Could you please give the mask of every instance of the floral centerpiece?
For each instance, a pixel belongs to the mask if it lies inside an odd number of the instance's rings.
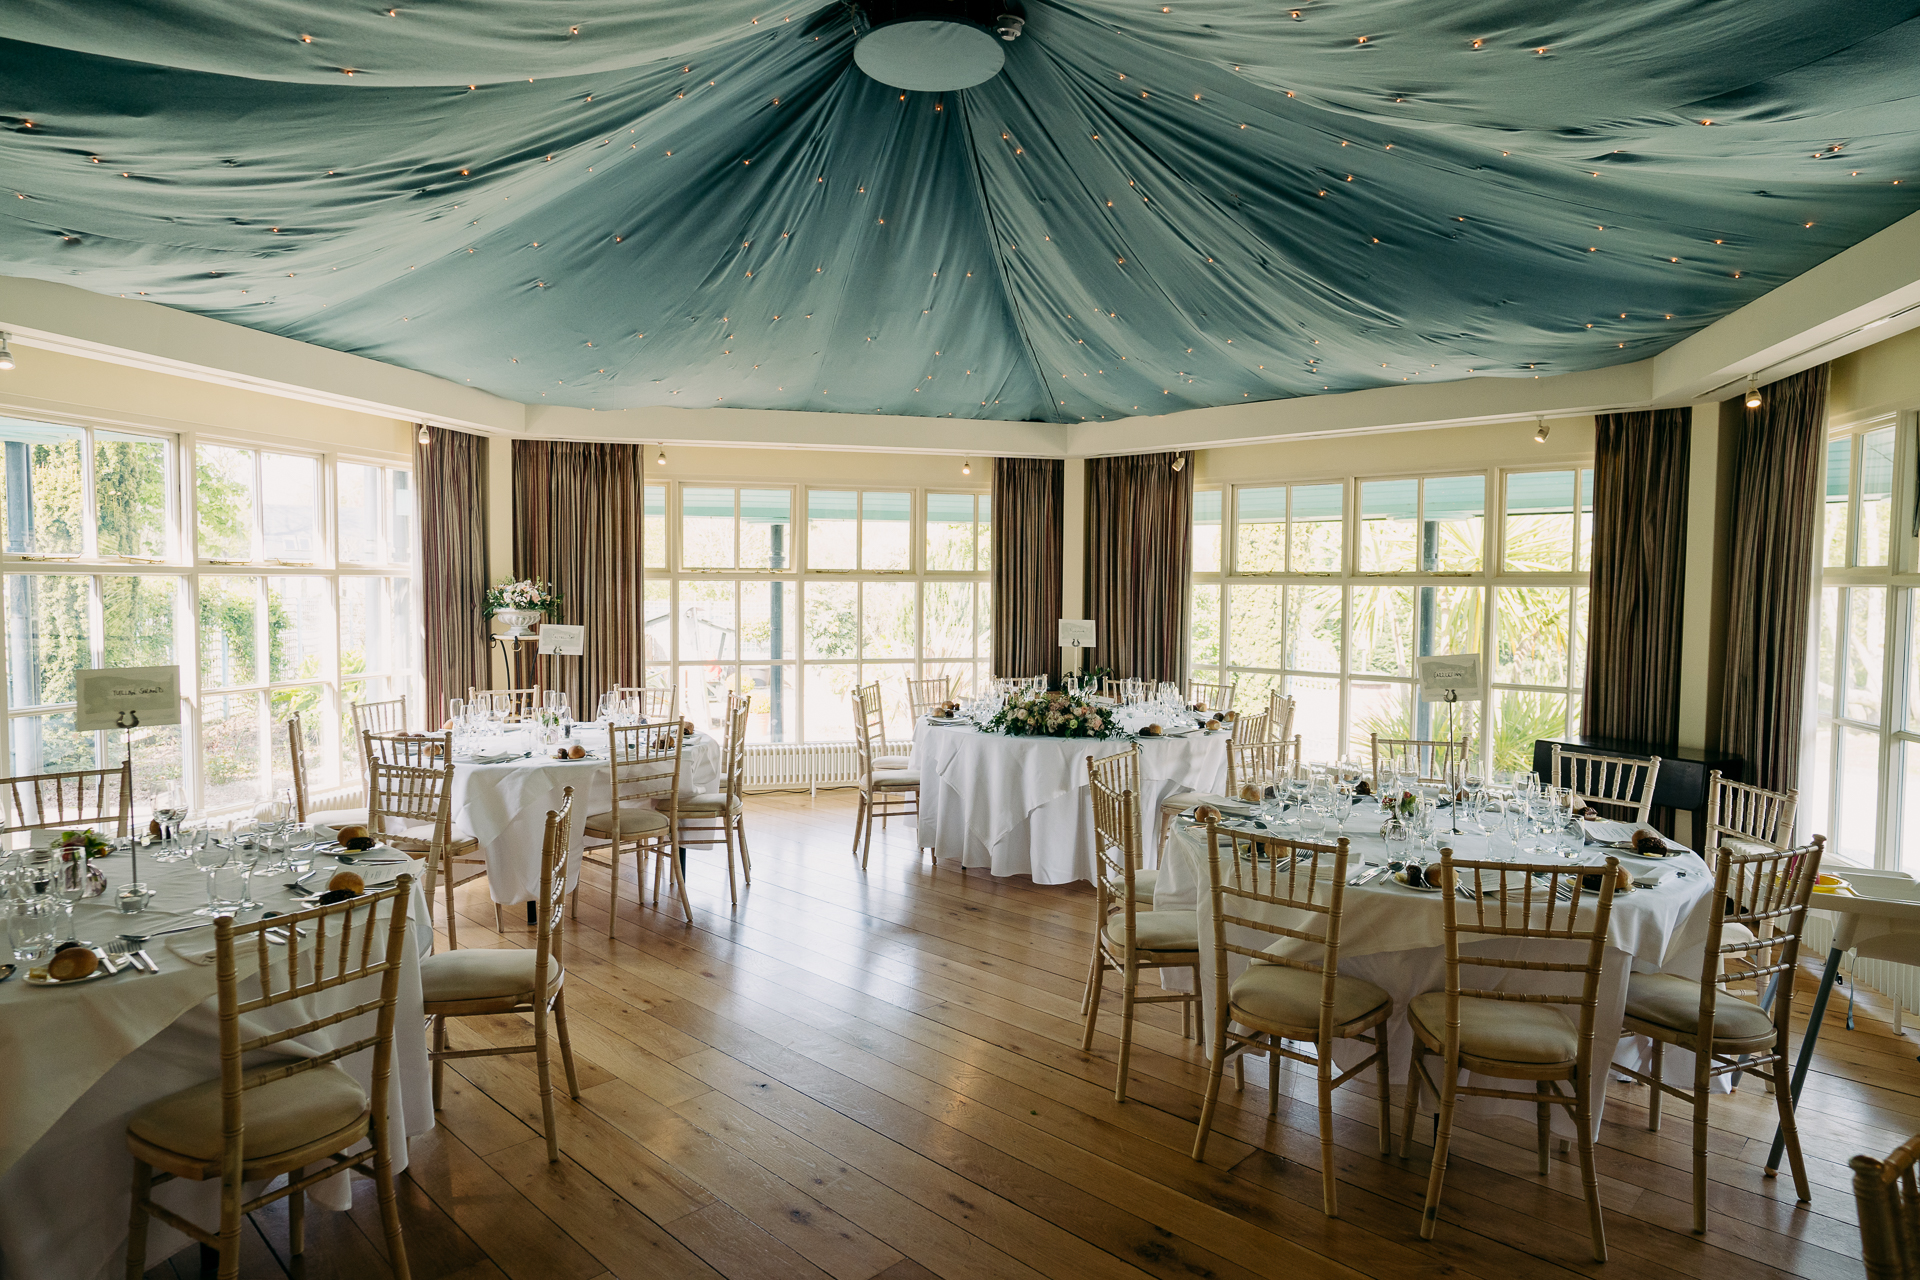
[[[1105,710],[1083,701],[1076,701],[1063,692],[1054,691],[1017,696],[1009,699],[984,727],[989,731],[1018,736],[1045,736],[1071,738],[1103,738],[1115,736],[1120,732]]]
[[[105,856],[113,851],[113,843],[88,828],[64,831],[60,835],[56,844],[64,860],[72,860],[81,854],[90,859]]]
[[[507,624],[510,635],[523,635],[532,624],[554,613],[562,602],[560,596],[551,591],[547,584],[538,580],[529,579],[504,582],[488,587],[483,609],[487,617],[499,617]]]

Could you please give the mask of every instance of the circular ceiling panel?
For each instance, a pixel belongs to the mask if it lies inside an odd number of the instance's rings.
[[[1001,71],[1005,60],[1002,42],[986,29],[968,22],[937,18],[920,18],[900,21],[874,28],[856,42],[854,61],[871,78],[897,88],[916,91],[948,91],[969,88],[989,80]]]

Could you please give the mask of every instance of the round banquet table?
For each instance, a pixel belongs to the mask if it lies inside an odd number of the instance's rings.
[[[1074,739],[982,733],[969,725],[935,725],[923,718],[916,723],[912,761],[921,778],[918,822],[920,847],[932,847],[937,857],[958,859],[963,867],[986,867],[999,876],[1028,875],[1043,885],[1093,879],[1093,825],[1086,760],[1126,750],[1128,740]],[[1215,794],[1225,785],[1228,735],[1227,731],[1140,741],[1142,831],[1155,831],[1160,802],[1181,790]]]
[[[531,756],[487,764],[469,754],[456,754],[452,802],[454,834],[477,839],[487,863],[489,896],[497,904],[525,903],[536,899],[546,812],[557,807],[564,787],[576,788],[576,815],[569,853],[568,888],[574,887],[585,842],[584,819],[611,807],[605,730],[584,723],[574,727],[575,738],[591,752],[585,760],[559,761],[534,748],[529,733],[509,733],[487,746],[497,752],[534,752]],[[709,735],[697,734],[684,740],[679,790],[682,798],[718,790],[722,781],[722,745]]]
[[[1605,1099],[1605,1068],[1614,1059],[1648,1072],[1651,1063],[1645,1039],[1620,1040],[1629,971],[1667,971],[1698,980],[1704,954],[1712,878],[1704,862],[1690,850],[1665,859],[1646,859],[1613,849],[1590,848],[1582,860],[1596,862],[1613,853],[1635,877],[1663,867],[1671,874],[1662,884],[1614,896],[1597,1009],[1592,1118],[1596,1136]],[[1440,894],[1409,889],[1382,876],[1344,893],[1339,972],[1372,981],[1390,995],[1396,1012],[1387,1024],[1397,1123],[1412,1043],[1405,1010],[1414,996],[1446,988],[1443,903]],[[1184,816],[1176,821],[1162,856],[1153,909],[1194,912],[1198,915],[1205,1034],[1211,1040],[1214,953],[1205,829]],[[1585,945],[1529,940],[1490,939],[1463,944],[1463,952],[1520,958],[1585,962]],[[1369,802],[1355,808],[1348,822],[1349,880],[1355,877],[1362,852],[1374,867],[1386,861],[1387,843],[1378,835],[1378,806]],[[1462,979],[1516,991],[1565,991],[1563,975],[1468,967]],[[1461,859],[1512,859],[1512,844],[1468,832],[1441,838]],[[1234,911],[1295,928],[1313,928],[1303,912],[1240,901]],[[1461,1109],[1534,1118],[1533,1104],[1462,1096]],[[1692,1087],[1692,1054],[1667,1048],[1662,1076],[1678,1086]],[[1240,945],[1277,950],[1299,944],[1255,930],[1229,925],[1228,937]],[[1335,1058],[1344,1067],[1363,1060],[1371,1047],[1346,1039],[1336,1042]],[[1191,976],[1185,971],[1165,970],[1161,982],[1170,989],[1190,990]],[[1569,1111],[1551,1108],[1557,1134],[1572,1134]],[[1229,955],[1230,980],[1245,969],[1246,957]],[[1469,1082],[1501,1089],[1515,1086],[1475,1076]],[[1526,855],[1522,861],[1552,862],[1552,856]],[[1436,1101],[1423,1091],[1422,1108],[1431,1111]],[[1337,832],[1318,838],[1331,844]]]
[[[0,1090],[0,1276],[106,1280],[123,1276],[133,1166],[124,1135],[129,1117],[146,1103],[219,1076],[219,1036],[211,927],[146,943],[161,972],[145,976],[130,969],[70,988],[37,988],[24,982],[25,965],[0,987],[0,1062],[7,1064],[6,1088]],[[389,1102],[395,1174],[407,1167],[406,1139],[434,1127],[418,960],[434,943],[421,882],[416,879],[398,997]],[[81,902],[75,913],[76,936],[104,946],[124,929],[151,933],[195,921],[190,911],[206,902],[204,875],[189,862],[157,863],[142,855],[139,870],[157,894],[145,912],[128,917],[110,904],[129,874],[127,857],[117,854],[98,862],[110,882],[105,895]],[[253,1015],[287,1025],[377,997],[377,979],[365,979]],[[175,1180],[155,1189],[155,1199],[205,1226],[218,1223],[218,1183]],[[374,1015],[367,1014],[284,1046],[288,1052],[324,1050],[373,1033]],[[151,1267],[191,1242],[154,1219],[149,1224],[147,1266]],[[279,875],[254,885],[253,897],[283,914],[302,908]],[[340,1174],[309,1191],[315,1204],[338,1211],[350,1207],[349,1177]],[[258,994],[257,964],[251,951],[238,954],[241,999]],[[365,1088],[371,1075],[372,1055],[366,1051],[342,1063]],[[356,867],[374,880],[408,870],[407,866]],[[376,928],[375,947],[384,942],[385,925]]]

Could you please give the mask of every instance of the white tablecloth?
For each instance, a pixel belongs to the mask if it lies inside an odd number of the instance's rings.
[[[597,758],[562,762],[541,754],[500,764],[479,764],[457,756],[453,792],[453,824],[456,835],[478,839],[487,863],[490,898],[498,904],[522,903],[536,899],[546,812],[558,807],[564,787],[575,787],[575,816],[569,858],[568,887],[573,888],[585,842],[584,818],[610,808],[610,792],[605,732],[582,725],[574,732]],[[679,793],[684,797],[720,789],[723,764],[722,744],[709,735],[695,735],[684,742]],[[500,746],[529,749],[527,735],[504,735]]]
[[[130,971],[68,989],[30,988],[22,971],[0,986],[0,1061],[6,1068],[0,1095],[0,1275],[26,1280],[106,1280],[123,1275],[132,1168],[124,1133],[131,1114],[155,1099],[219,1076],[215,970],[175,953],[212,949],[212,928],[146,944],[162,972],[145,976]],[[417,958],[433,945],[421,884],[416,882],[398,1001],[394,1060],[388,1100],[396,1171],[406,1168],[405,1138],[432,1129],[434,1122]],[[123,929],[150,932],[193,921],[188,912],[205,901],[204,876],[188,862],[158,864],[142,857],[140,871],[158,894],[146,912],[127,918],[109,904],[129,873],[124,854],[100,862],[111,884],[106,894],[76,908],[76,934],[104,946]],[[156,1190],[161,1202],[205,1225],[218,1221],[218,1184],[177,1180]],[[274,1009],[284,1026],[377,995],[372,983],[359,983]],[[370,1014],[297,1043],[320,1051],[372,1032]],[[149,1227],[149,1267],[189,1242],[156,1220]],[[300,904],[279,886],[284,875],[255,886],[253,896],[275,911],[294,912]],[[347,1178],[337,1176],[310,1193],[323,1208],[346,1208]],[[371,1076],[372,1054],[362,1052],[343,1064],[365,1085]],[[250,976],[241,990],[259,989]]]
[[[919,842],[943,859],[958,858],[965,867],[989,867],[994,875],[1030,875],[1036,883],[1053,884],[1092,879],[1094,870],[1092,810],[1087,787],[1086,759],[1123,751],[1131,744],[1122,740],[1005,736],[963,727],[935,726],[923,719],[916,724],[912,762],[920,774]],[[1181,790],[1216,793],[1225,785],[1227,732],[1140,742],[1142,831],[1151,846],[1161,800]]]
[[[1619,1041],[1629,971],[1668,971],[1697,979],[1701,971],[1712,881],[1703,861],[1690,851],[1656,864],[1687,873],[1658,886],[1614,896],[1597,1013],[1593,1121],[1597,1129],[1605,1097],[1604,1065],[1613,1058],[1646,1070],[1645,1040],[1626,1041],[1618,1054],[1605,1051]],[[1372,981],[1390,995],[1396,1011],[1388,1024],[1393,1081],[1403,1087],[1412,1045],[1405,1012],[1408,1001],[1425,992],[1445,989],[1444,910],[1440,894],[1411,890],[1383,878],[1345,890],[1339,973]],[[1169,836],[1156,889],[1155,910],[1192,910],[1198,915],[1207,1034],[1213,1026],[1213,928],[1206,890],[1209,880],[1204,828],[1182,818]],[[1486,940],[1463,947],[1476,954],[1585,962],[1585,947],[1532,941]],[[1357,807],[1348,823],[1351,869],[1363,851],[1375,866],[1387,857],[1375,805]],[[1478,968],[1466,970],[1465,981],[1527,991],[1565,990],[1565,976]],[[1462,860],[1489,856],[1487,836],[1464,833],[1443,839]],[[1306,927],[1299,912],[1241,902],[1235,909],[1295,927]],[[1691,1084],[1691,1055],[1669,1049],[1663,1065],[1666,1078],[1675,1084]],[[1462,1097],[1461,1107],[1533,1117],[1533,1105]],[[1229,936],[1242,945],[1261,947],[1284,940],[1256,931],[1231,926]],[[1340,1041],[1335,1059],[1349,1065],[1366,1057],[1367,1046]],[[1161,975],[1168,988],[1188,990],[1191,976],[1170,970]],[[1656,865],[1655,861],[1620,854],[1623,865],[1636,874]],[[1564,1109],[1554,1108],[1556,1130],[1564,1135],[1572,1131]],[[1494,858],[1512,857],[1513,847],[1501,839],[1491,851]],[[1229,959],[1229,973],[1236,977],[1248,962],[1236,954]],[[1611,850],[1589,849],[1587,860],[1598,862]],[[1475,1077],[1473,1083],[1513,1087]]]

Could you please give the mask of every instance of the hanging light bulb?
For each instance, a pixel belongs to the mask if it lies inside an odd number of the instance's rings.
[[[1537,428],[1534,437],[1537,443],[1546,443],[1550,434],[1550,428],[1542,417],[1537,422]]]
[[[10,333],[0,331],[0,371],[11,371],[16,367],[14,358],[9,347]]]
[[[655,461],[657,465],[662,466],[666,465],[667,460],[662,446],[657,454]]]
[[[424,423],[419,423],[416,438],[417,443],[424,446],[431,444],[431,437],[428,426]]]
[[[1749,409],[1758,409],[1762,403],[1762,398],[1758,389],[1756,379],[1750,375],[1744,398],[1745,407]]]
[[[970,458],[963,461],[962,476],[971,476]]]

